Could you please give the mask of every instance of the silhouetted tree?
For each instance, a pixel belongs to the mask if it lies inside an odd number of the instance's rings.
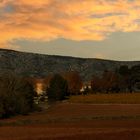
[[[92,80],[91,81],[91,88],[94,93],[101,92],[102,88],[102,79],[96,76],[93,76]]]
[[[82,88],[82,80],[78,72],[76,72],[70,71],[72,72],[68,72],[64,74],[63,73],[63,77],[67,80],[68,86],[68,90],[69,94],[76,95],[80,93],[80,89]]]
[[[66,95],[67,97],[68,86],[67,82],[61,75],[57,74],[55,74],[51,80],[48,89],[47,87],[47,92],[48,100],[51,101],[57,101],[65,99]]]
[[[132,67],[131,70],[131,85],[133,86],[133,90],[140,90],[140,65],[136,65]]]
[[[130,71],[127,65],[123,65],[121,66],[120,66],[119,70],[119,74],[123,76],[127,75],[126,76],[130,73]]]
[[[119,92],[119,78],[117,73],[110,71],[105,71],[103,74],[102,78],[103,86],[102,84],[103,90],[103,91],[107,93],[112,92]]]
[[[102,76],[103,77],[98,78],[100,77],[95,76],[92,78],[91,85],[92,91],[96,93],[99,92],[103,92],[107,93],[112,92],[118,92],[120,91],[119,84],[119,75],[117,73],[109,71],[105,71]]]
[[[132,79],[131,70],[129,69],[127,65],[122,65],[122,67],[121,65],[119,69],[120,79],[120,85],[121,91],[126,92],[130,92],[131,93],[133,91],[132,86],[133,88]]]

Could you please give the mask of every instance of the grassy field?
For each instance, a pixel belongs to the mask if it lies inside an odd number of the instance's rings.
[[[100,94],[102,95],[72,96],[68,101],[62,102],[57,103],[45,109],[40,112],[35,112],[25,116],[18,116],[4,120],[0,120],[0,140],[60,140],[132,140],[132,139],[136,140],[140,140],[140,104],[139,98],[140,100],[140,94],[123,94],[119,95],[115,94],[108,95]]]
[[[107,140],[105,139],[112,140],[140,140],[140,104],[116,104],[112,105],[108,104],[89,104],[62,102],[64,103],[58,103],[52,106],[48,109],[41,112],[32,113],[26,116],[18,116],[4,120],[0,120],[0,140],[29,140],[27,139],[34,140],[78,140]]]
[[[69,102],[74,103],[83,103],[98,104],[140,104],[140,93],[136,93],[130,94],[132,93],[127,94],[123,93],[121,94],[92,94],[86,95],[72,96],[70,97]]]

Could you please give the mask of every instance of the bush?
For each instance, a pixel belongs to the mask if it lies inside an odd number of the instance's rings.
[[[34,103],[34,95],[35,93],[33,88],[31,84],[30,84],[25,80],[22,78],[17,77],[11,74],[8,74],[0,76],[0,117],[7,117],[18,114],[26,114],[31,111],[32,111]]]

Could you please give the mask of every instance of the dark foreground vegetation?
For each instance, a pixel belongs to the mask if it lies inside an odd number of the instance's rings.
[[[24,78],[15,76],[14,74],[5,74],[0,76],[0,118],[6,118],[14,115],[21,114],[27,114],[33,110],[34,106],[34,100],[35,92],[32,85],[26,80]]]

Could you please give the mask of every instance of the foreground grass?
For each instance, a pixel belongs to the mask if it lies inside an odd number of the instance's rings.
[[[140,93],[129,93],[129,94],[122,93],[120,94],[91,94],[84,96],[86,95],[72,96],[70,97],[69,100],[70,103],[84,103],[99,104],[140,104]]]
[[[64,123],[41,125],[35,125],[21,126],[17,126],[11,127],[13,126],[8,126],[0,127],[0,140],[140,140],[140,121],[138,120],[134,121],[130,120],[124,121],[126,120],[119,120],[111,121],[113,120],[105,121],[100,121],[95,120],[97,121],[89,121],[74,123]]]
[[[47,109],[42,110],[41,112],[34,112],[28,115],[24,116],[19,115],[8,119],[0,120],[0,127],[3,126],[15,126],[34,125],[39,125],[63,123],[74,123],[86,121],[105,120],[133,120],[140,120],[140,104],[92,104],[78,103],[61,102],[54,105]]]

